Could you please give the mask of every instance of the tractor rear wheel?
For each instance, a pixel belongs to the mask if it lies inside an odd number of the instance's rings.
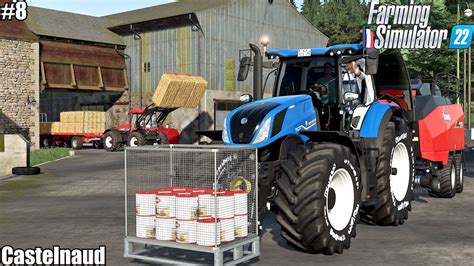
[[[457,170],[456,175],[456,191],[457,193],[461,193],[463,190],[463,183],[464,167],[463,163],[464,159],[463,157],[464,157],[463,153],[461,153],[456,155],[456,166]]]
[[[169,141],[167,137],[164,133],[160,132],[158,132],[159,137],[160,139],[159,143],[160,145],[164,145],[169,144]]]
[[[110,131],[106,133],[105,133],[103,137],[103,141],[104,149],[109,152],[111,152],[115,151],[120,148],[121,144],[119,141],[120,137],[119,133],[114,131]]]
[[[360,181],[360,172],[356,158],[347,147],[332,143],[311,143],[307,144],[301,144],[294,150],[289,152],[288,159],[281,165],[281,177],[276,181],[279,192],[275,200],[278,209],[277,220],[281,227],[281,236],[287,240],[288,244],[310,253],[322,253],[327,254],[342,253],[344,248],[349,248],[351,239],[356,233],[356,225],[358,218],[361,188]]]
[[[451,155],[448,160],[448,164],[443,167],[443,169],[439,170],[438,175],[439,180],[440,184],[439,191],[429,191],[430,195],[441,198],[450,198],[455,197],[457,185],[456,187],[457,172],[456,161],[455,157]]]
[[[377,183],[375,188],[377,193],[377,204],[374,206],[369,206],[362,209],[361,216],[364,221],[370,223],[384,226],[389,225],[396,226],[404,223],[404,220],[408,219],[408,212],[411,208],[411,203],[413,195],[413,177],[414,173],[413,160],[413,151],[411,135],[406,123],[401,118],[393,122],[389,122],[383,137],[383,143],[376,164],[376,169],[375,171]]]
[[[142,146],[146,145],[146,140],[143,134],[139,132],[133,132],[129,135],[127,143],[128,148],[129,147],[135,147]]]

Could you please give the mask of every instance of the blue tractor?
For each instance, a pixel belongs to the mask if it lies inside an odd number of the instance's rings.
[[[356,224],[360,219],[373,224],[390,226],[402,224],[407,218],[411,205],[413,187],[414,165],[412,140],[414,116],[410,80],[400,53],[395,50],[388,50],[381,54],[377,50],[364,48],[357,44],[336,45],[332,47],[294,50],[288,49],[266,51],[266,57],[278,62],[273,64],[275,76],[272,98],[263,99],[262,69],[270,64],[264,63],[259,47],[250,44],[255,58],[242,57],[238,80],[245,80],[250,67],[254,70],[254,95],[242,95],[247,102],[227,115],[222,132],[208,131],[199,133],[227,145],[251,145],[258,148],[259,158],[259,214],[262,221],[269,203],[277,210],[277,221],[281,227],[281,233],[290,245],[310,253],[342,253],[344,248],[349,248],[351,239],[356,236]]]

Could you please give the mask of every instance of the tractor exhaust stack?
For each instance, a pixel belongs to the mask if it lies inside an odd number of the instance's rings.
[[[263,76],[263,59],[262,54],[258,46],[254,44],[249,44],[251,49],[254,53],[254,63],[253,84],[253,97],[256,101],[263,98],[262,84]]]

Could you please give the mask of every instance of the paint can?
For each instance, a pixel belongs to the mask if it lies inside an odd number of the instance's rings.
[[[233,241],[235,238],[234,218],[234,217],[230,218],[219,219],[220,221],[221,226],[220,235],[221,242],[226,242]]]
[[[236,215],[235,218],[235,227],[234,229],[235,233],[234,233],[237,238],[243,237],[247,237],[248,235],[248,216],[247,214],[243,214],[241,215]]]
[[[202,219],[211,218],[211,212],[210,214],[211,208],[211,198],[212,190],[208,189],[197,189],[192,191],[198,194],[198,204],[197,217],[198,219]]]
[[[148,216],[141,216],[137,215],[136,218],[136,236],[140,238],[155,238],[155,217],[154,215]]]
[[[176,218],[180,220],[194,220],[197,218],[198,200],[198,194],[191,192],[186,192],[182,193],[177,193],[176,196]]]
[[[146,191],[138,192],[136,194],[136,215],[143,216],[155,215],[155,211],[156,206],[155,197],[156,190],[148,190],[150,191]]]
[[[197,244],[203,246],[211,246],[220,245],[221,241],[220,240],[220,236],[221,226],[219,220],[214,218],[206,218],[208,219],[203,219],[197,220]]]
[[[170,187],[170,190],[174,192],[181,193],[185,192],[189,192],[189,188],[183,187]]]
[[[176,242],[181,243],[196,243],[197,224],[197,220],[182,220],[176,219]]]
[[[248,193],[245,191],[239,190],[237,191],[232,191],[234,194],[234,206],[235,204],[234,211],[234,215],[248,214]]]
[[[176,194],[175,192],[163,190],[164,191],[157,191],[156,194],[156,216],[162,218],[172,218],[176,216],[175,210],[176,200]]]
[[[174,218],[165,218],[157,217],[156,220],[156,239],[159,240],[174,241],[176,238],[176,219]]]
[[[211,195],[211,209],[210,214],[212,217],[223,218],[230,218],[234,217],[234,193],[230,191],[219,191],[217,192],[213,192]],[[214,212],[214,207],[217,206],[217,213]],[[214,205],[214,202],[217,198],[217,203],[218,204]]]

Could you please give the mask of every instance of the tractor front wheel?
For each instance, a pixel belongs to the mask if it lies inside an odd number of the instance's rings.
[[[133,132],[129,135],[127,143],[128,147],[135,147],[142,146],[146,145],[146,140],[142,133],[138,132]]]
[[[360,181],[360,172],[356,158],[347,147],[332,143],[311,143],[307,144],[301,144],[294,150],[289,152],[288,158],[281,166],[281,176],[277,181],[278,193],[275,202],[279,210],[277,220],[281,227],[281,235],[290,245],[310,253],[322,253],[327,254],[342,253],[344,249],[350,247],[351,238],[355,237],[360,203],[361,186]]]

